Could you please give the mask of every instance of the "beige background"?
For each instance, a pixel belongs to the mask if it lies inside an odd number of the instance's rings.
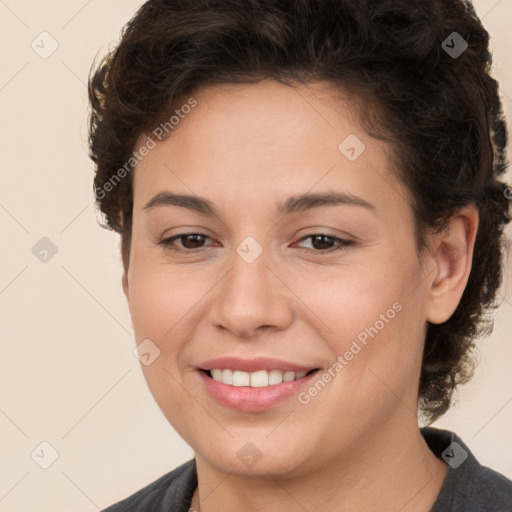
[[[117,235],[99,228],[92,200],[92,162],[88,159],[86,79],[95,54],[101,55],[142,2],[134,0],[0,0],[0,31],[2,35],[0,81],[2,185],[0,189],[0,227],[3,239],[0,272],[1,357],[0,362],[0,512],[42,511],[63,512],[95,511],[127,496],[193,456],[192,450],[177,436],[154,403],[132,351],[135,345],[128,310],[122,290]],[[512,376],[511,367],[512,292],[510,287],[511,261],[510,256],[505,301],[496,317],[494,334],[482,343],[482,362],[473,381],[460,392],[458,405],[436,425],[456,431],[482,462],[512,478]],[[512,31],[512,0],[478,0],[474,4],[493,38],[496,77],[500,80],[507,117],[512,124]],[[44,60],[30,46],[46,30],[60,44],[56,52]],[[46,264],[36,258],[31,249],[43,237],[48,237],[59,250]],[[50,449],[38,447],[43,440],[51,444],[60,456],[48,469],[42,469],[30,456],[40,462],[49,461]],[[47,37],[44,48],[51,48]]]

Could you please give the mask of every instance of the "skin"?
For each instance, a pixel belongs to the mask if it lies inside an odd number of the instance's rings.
[[[418,383],[427,322],[445,322],[455,310],[468,279],[478,220],[477,210],[469,206],[454,216],[444,232],[430,235],[431,250],[421,259],[416,249],[412,208],[390,164],[390,147],[368,136],[357,120],[357,102],[323,82],[292,88],[268,79],[257,84],[210,86],[193,94],[198,103],[166,140],[158,144],[135,168],[133,226],[129,269],[122,279],[137,343],[149,338],[162,352],[151,365],[142,367],[151,392],[169,422],[195,452],[199,483],[191,505],[202,512],[261,511],[429,511],[441,488],[448,466],[432,454],[419,432],[417,420]],[[293,397],[266,412],[250,413],[224,407],[207,393],[196,369],[202,361],[231,354],[247,359],[263,355],[327,370],[365,328],[372,326],[396,302],[403,308],[307,405]],[[347,192],[370,202],[374,209],[350,205],[325,206],[281,217],[276,211],[276,203],[296,194],[326,191]],[[201,196],[212,202],[220,215],[210,217],[174,205],[144,209],[144,205],[162,190]],[[349,134],[354,134],[367,146],[363,154],[352,163],[337,148]],[[250,235],[264,250],[250,265],[235,250]],[[250,468],[241,463],[236,453],[249,441],[261,452],[261,459]],[[207,237],[198,242],[185,237],[175,241],[174,246],[190,252],[176,253],[156,242],[183,233],[201,233]],[[342,250],[324,252],[339,245],[330,238],[323,246],[318,239],[301,237],[320,233],[354,241]]]

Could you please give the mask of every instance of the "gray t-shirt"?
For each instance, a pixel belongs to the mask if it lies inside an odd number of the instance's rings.
[[[450,466],[440,492],[431,512],[512,512],[512,482],[500,474],[480,464],[460,438],[452,432],[425,426],[420,430],[429,447],[436,456],[446,461]],[[194,458],[168,473],[124,500],[107,508],[102,512],[188,512],[192,498],[197,485],[197,474]]]

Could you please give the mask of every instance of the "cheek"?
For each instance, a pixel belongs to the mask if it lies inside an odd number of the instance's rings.
[[[393,304],[403,301],[404,295],[404,283],[410,280],[408,276],[398,272],[394,266],[389,266],[369,264],[341,267],[320,279],[302,278],[302,296],[307,299],[303,300],[314,310],[329,329],[330,333],[329,337],[339,341],[339,348],[343,349],[346,342],[373,325],[378,321],[381,325],[380,316],[390,310],[388,316],[394,318],[397,308],[393,309]]]
[[[141,265],[132,271],[130,286],[130,311],[135,332],[140,336],[162,341],[175,338],[180,329],[180,323],[189,313],[193,313],[193,305],[200,302],[201,297],[205,295],[205,287],[191,276],[190,271],[180,273],[166,266]]]
[[[162,412],[172,426],[185,441],[192,445],[194,433],[191,427],[195,421],[197,415],[197,411],[193,404],[192,395],[187,390],[187,386],[184,386],[176,372],[172,366],[173,362],[163,354],[150,366],[143,366],[143,373],[149,389],[155,401]]]
[[[132,274],[132,281],[130,285],[130,308],[135,336],[138,344],[147,339],[151,340],[159,350],[159,356],[148,366],[141,364],[143,374],[154,399],[168,419],[180,434],[180,418],[188,418],[187,404],[190,404],[190,395],[183,389],[181,371],[184,366],[182,362],[184,350],[190,337],[190,322],[195,320],[195,310],[192,306],[198,302],[192,284],[176,278],[169,267],[161,268],[150,265],[140,266]]]
[[[309,298],[315,306],[311,307],[323,322],[316,321],[325,334],[325,339],[333,353],[333,362],[341,356],[343,368],[337,380],[341,389],[351,389],[363,398],[374,396],[376,392],[389,393],[379,377],[394,390],[411,383],[421,363],[422,345],[424,333],[421,312],[421,292],[411,293],[420,276],[414,262],[396,261],[366,266],[360,272],[354,267],[340,274],[337,278],[326,281],[324,285],[309,289]]]

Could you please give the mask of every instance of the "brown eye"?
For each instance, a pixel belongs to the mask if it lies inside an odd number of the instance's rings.
[[[315,234],[311,234],[301,238],[299,242],[309,239],[311,240],[312,249],[306,247],[305,249],[308,251],[319,252],[319,253],[326,252],[330,252],[339,250],[343,250],[354,243],[352,240],[347,240],[337,237],[320,233]]]
[[[198,233],[182,233],[169,238],[164,239],[159,241],[158,244],[163,246],[167,249],[179,252],[204,248],[202,244],[204,240],[210,238],[204,234]],[[181,246],[177,246],[175,242],[177,240],[181,240]]]

